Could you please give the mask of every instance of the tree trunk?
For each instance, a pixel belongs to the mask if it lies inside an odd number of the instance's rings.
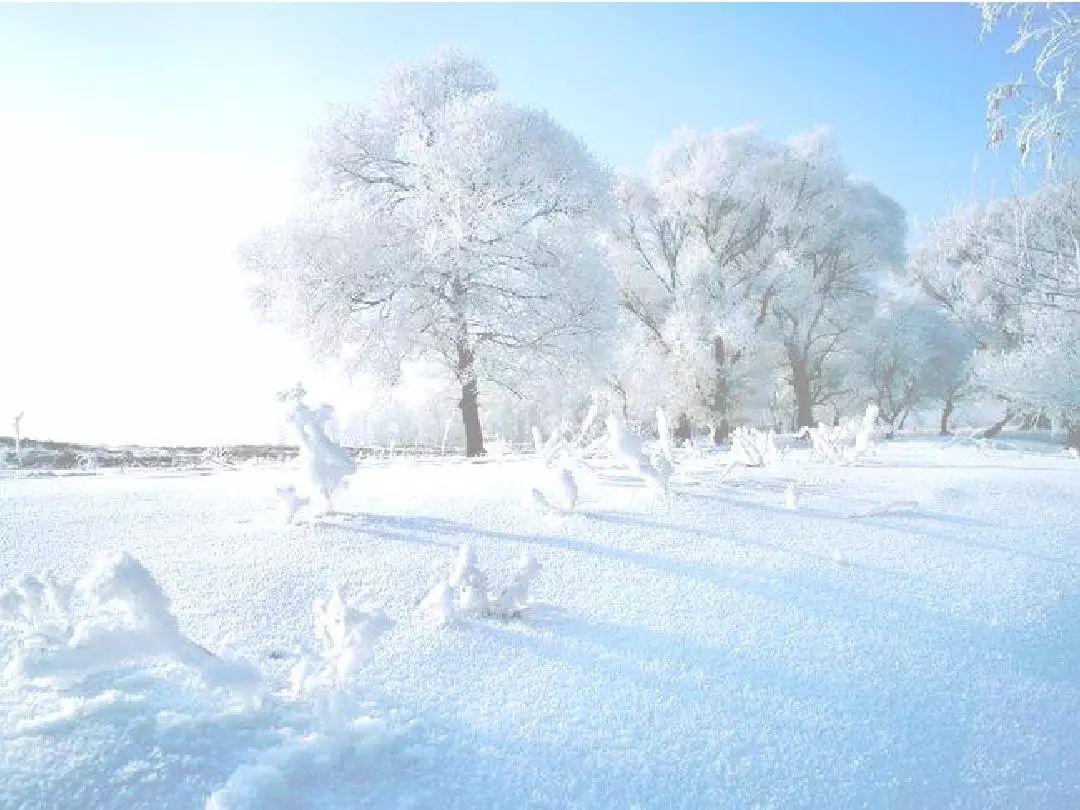
[[[472,457],[485,455],[478,405],[478,387],[474,367],[474,353],[462,335],[457,344],[458,368],[458,377],[462,382],[462,395],[459,405],[462,415],[466,438],[466,457]]]
[[[1075,448],[1080,450],[1080,421],[1071,421],[1067,420],[1065,426],[1066,437],[1065,438],[1065,444],[1066,448]]]
[[[726,418],[721,418],[719,422],[714,425],[713,434],[713,438],[714,444],[719,445],[725,444],[728,440],[731,432],[730,424]]]
[[[478,407],[477,382],[473,380],[462,384],[462,395],[459,405],[461,409],[466,439],[466,456],[471,457],[484,455],[483,439]]]
[[[944,436],[952,435],[949,429],[949,422],[955,406],[955,399],[950,395],[945,401],[942,409],[940,421],[939,435]]]
[[[796,429],[814,426],[810,381],[805,362],[801,360],[792,361],[792,380],[796,402]]]
[[[676,427],[673,436],[678,446],[682,446],[684,442],[692,440],[692,425],[689,419],[685,413],[680,413],[678,419]]]

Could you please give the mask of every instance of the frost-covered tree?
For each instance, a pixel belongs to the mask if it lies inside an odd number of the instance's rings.
[[[1080,178],[1068,176],[1045,184],[1031,195],[1006,198],[968,207],[934,225],[924,245],[912,255],[911,270],[927,292],[965,332],[976,351],[972,364],[972,379],[982,391],[1000,399],[1007,408],[995,430],[1021,411],[1052,412],[1070,424],[1076,421],[1076,409],[1080,402],[1080,378],[1072,361],[1072,344],[1080,338]],[[1031,374],[1036,367],[1048,370],[1040,382]]]
[[[819,132],[793,139],[787,146],[784,161],[775,168],[774,236],[775,249],[771,263],[762,280],[761,306],[768,314],[774,339],[782,346],[795,402],[797,428],[814,424],[814,407],[825,403],[843,390],[841,364],[857,326],[872,312],[875,280],[903,262],[906,227],[902,208],[872,185],[852,178],[838,156],[832,141]]]
[[[1010,54],[1034,53],[1030,69],[1015,80],[996,85],[987,95],[987,119],[990,141],[994,144],[1013,139],[1023,162],[1034,152],[1041,152],[1049,170],[1073,149],[1080,126],[1080,83],[1077,79],[1077,63],[1080,58],[1080,16],[1073,5],[1065,3],[986,3],[979,3],[982,19],[982,36],[986,37],[1006,21],[1016,22],[1016,38],[1007,50]]]
[[[619,302],[623,320],[623,361],[616,371],[621,386],[637,400],[643,414],[663,404],[679,412],[677,439],[687,439],[689,418],[714,424],[717,439],[724,439],[741,391],[743,401],[749,398],[748,359],[758,313],[753,297],[770,219],[768,194],[762,183],[762,170],[778,149],[753,128],[699,134],[683,130],[653,151],[647,179],[620,178],[617,191],[620,218],[607,244],[619,285]]]
[[[774,388],[775,374],[783,367],[793,389],[799,424],[812,424],[812,408],[836,393],[834,360],[871,299],[873,277],[901,260],[905,227],[901,209],[869,184],[852,180],[829,139],[817,131],[783,143],[771,142],[753,128],[704,134],[681,132],[654,152],[647,180],[623,179],[618,190],[620,221],[607,243],[618,280],[627,360],[618,371],[622,387],[638,395],[650,386],[661,401],[643,403],[648,409],[664,403],[721,425],[738,406],[753,402],[763,408]]]
[[[878,406],[880,418],[894,429],[902,428],[909,411],[926,403],[942,403],[941,434],[948,434],[948,422],[968,373],[967,364],[970,357],[970,347],[963,333],[941,308],[925,299],[882,301],[876,314],[861,331],[851,353],[850,380],[853,391],[870,398]]]
[[[574,358],[594,356],[613,308],[609,274],[604,267],[595,236],[610,212],[610,176],[581,143],[544,112],[511,104],[497,94],[495,78],[485,66],[451,51],[425,61],[402,65],[389,74],[373,104],[335,114],[318,140],[313,159],[313,194],[305,208],[284,227],[266,233],[246,251],[247,266],[258,276],[256,302],[269,316],[308,338],[319,354],[336,356],[393,380],[407,360],[434,362],[458,387],[468,455],[484,452],[478,398],[491,385],[513,390]]]

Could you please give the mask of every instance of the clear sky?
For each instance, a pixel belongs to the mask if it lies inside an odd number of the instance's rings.
[[[772,137],[783,138],[822,123],[831,127],[852,170],[880,186],[920,221],[946,211],[958,201],[1010,190],[1015,155],[986,153],[983,98],[990,85],[1021,72],[1022,59],[1004,55],[1005,38],[978,43],[978,10],[968,5],[739,5],[0,6],[0,434],[10,433],[10,414],[25,408],[24,431],[34,437],[107,442],[219,442],[273,440],[280,436],[271,394],[302,376],[317,393],[348,400],[348,382],[309,368],[298,346],[253,320],[235,258],[237,245],[261,225],[272,223],[287,210],[304,165],[306,139],[331,105],[365,101],[387,66],[452,44],[490,64],[511,100],[547,109],[615,168],[640,172],[650,149],[681,125],[706,130],[756,122]]]

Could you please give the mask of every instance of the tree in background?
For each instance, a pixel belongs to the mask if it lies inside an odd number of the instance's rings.
[[[763,277],[762,310],[768,312],[772,337],[782,347],[795,401],[795,428],[814,425],[814,409],[844,392],[843,369],[858,328],[872,313],[877,279],[903,264],[906,225],[902,208],[871,184],[851,178],[830,139],[818,132],[790,140],[786,149],[786,158],[776,169],[773,184],[778,202],[773,205],[775,254],[767,274]]]
[[[723,439],[735,408],[748,399],[752,382],[745,377],[757,318],[754,281],[766,261],[762,255],[770,222],[769,203],[760,172],[777,148],[752,128],[703,134],[681,131],[653,152],[647,179],[621,177],[617,190],[620,218],[608,242],[610,259],[618,281],[623,340],[615,371],[620,387],[636,400],[637,409],[647,414],[662,404],[680,414],[678,436],[686,439],[690,420],[714,425],[714,438]]]
[[[485,67],[452,51],[391,71],[373,105],[335,115],[318,141],[313,158],[313,195],[306,208],[286,226],[265,233],[246,250],[246,265],[257,276],[256,303],[268,316],[307,337],[319,355],[338,356],[354,367],[372,370],[393,382],[405,361],[435,362],[459,387],[468,456],[484,453],[479,407],[481,390],[494,385],[512,392],[579,357],[597,357],[613,311],[613,290],[596,241],[610,211],[610,176],[581,143],[543,112],[511,105],[497,94],[495,78]]]
[[[902,262],[905,227],[902,209],[872,186],[852,180],[829,139],[818,131],[780,144],[766,139],[755,129],[705,133],[681,132],[655,151],[647,180],[623,179],[619,191],[620,221],[609,242],[609,253],[619,283],[626,361],[616,372],[624,389],[643,395],[632,374],[644,363],[649,367],[647,394],[673,397],[665,403],[713,424],[718,441],[727,433],[723,428],[738,410],[752,404],[763,410],[775,390],[775,376],[782,373],[792,388],[796,426],[813,424],[813,408],[842,393],[842,355],[849,347],[848,336],[873,308],[874,278]],[[640,410],[648,411],[660,403],[644,402]]]
[[[933,225],[925,244],[913,254],[910,269],[925,291],[965,333],[976,351],[971,368],[971,380],[978,388],[1005,403],[1005,416],[987,432],[993,434],[1017,414],[1054,413],[1071,432],[1080,415],[1080,367],[1076,362],[1076,345],[1080,340],[1080,177],[1067,176],[1044,184],[1034,193],[967,207]]]

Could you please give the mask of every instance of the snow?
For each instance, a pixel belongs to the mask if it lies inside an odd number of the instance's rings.
[[[167,639],[166,654],[131,656],[57,682],[0,680],[0,806],[25,807],[766,807],[1080,807],[1080,531],[1075,527],[1080,467],[1057,447],[1012,439],[991,444],[906,439],[875,444],[874,454],[845,465],[815,463],[805,446],[794,446],[769,467],[731,469],[729,453],[676,454],[669,498],[655,498],[636,471],[595,459],[571,514],[521,508],[536,471],[533,461],[365,461],[335,502],[336,515],[284,525],[275,493],[282,469],[254,469],[199,475],[112,474],[0,479],[0,583],[48,568],[51,577],[20,580],[24,595],[73,584],[73,619],[128,630],[150,627]],[[511,594],[526,571],[528,610],[510,618],[480,614],[442,625],[417,604],[454,571],[465,544],[489,594]],[[177,648],[247,664],[262,672],[258,691],[205,677]],[[53,615],[6,598],[0,652],[5,666],[34,616]],[[314,693],[291,689],[293,668],[306,659],[308,674],[331,673]],[[798,481],[798,509],[784,508],[790,482]]]

